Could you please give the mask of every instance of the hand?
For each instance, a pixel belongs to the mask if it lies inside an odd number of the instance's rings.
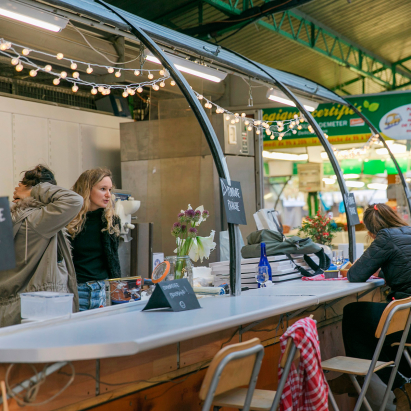
[[[13,195],[13,203],[17,203],[19,201],[23,199],[31,196],[31,192],[32,188],[31,186],[26,186],[21,183],[19,183],[18,187],[16,187],[14,192]]]

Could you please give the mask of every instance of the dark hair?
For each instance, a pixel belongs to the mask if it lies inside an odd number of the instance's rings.
[[[40,183],[47,182],[54,185],[57,185],[53,172],[50,169],[43,165],[39,164],[34,169],[30,170],[24,171],[24,175],[21,183],[27,186],[34,186]]]
[[[371,234],[376,235],[381,229],[388,228],[408,226],[408,224],[390,207],[382,203],[371,205],[365,210],[363,217],[363,222],[367,229]]]

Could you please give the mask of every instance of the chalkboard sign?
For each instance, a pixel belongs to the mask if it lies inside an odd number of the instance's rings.
[[[12,224],[10,211],[8,197],[0,197],[0,271],[14,269],[16,264],[15,259],[14,246],[14,242]]]
[[[201,308],[197,298],[192,288],[187,279],[183,279],[168,281],[164,281],[157,283],[154,291],[147,304],[142,311],[157,309],[165,309],[168,311],[174,311],[174,312],[191,310]]]
[[[359,216],[358,215],[356,203],[354,193],[349,193],[347,196],[345,193],[345,201],[347,208],[346,212],[348,213],[350,218],[347,218],[347,222],[352,226],[359,224],[360,224]]]
[[[227,221],[229,223],[247,225],[245,213],[242,193],[241,186],[240,182],[235,181],[231,181],[231,185],[229,185],[226,179],[220,178],[220,182],[222,195]]]

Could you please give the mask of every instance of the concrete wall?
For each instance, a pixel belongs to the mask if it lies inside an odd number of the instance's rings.
[[[119,124],[130,120],[103,114],[71,108],[10,97],[0,97],[0,196],[7,196],[11,197],[15,187],[21,178],[21,172],[30,168],[39,163],[47,164],[55,173],[58,184],[68,188],[72,186],[82,171],[93,167],[102,166],[110,168],[114,175],[114,182],[117,188],[121,188],[120,142]]]

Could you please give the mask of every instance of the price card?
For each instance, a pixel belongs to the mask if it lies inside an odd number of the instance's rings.
[[[354,193],[349,193],[347,196],[345,193],[345,201],[347,209],[347,213],[349,214],[350,218],[347,219],[348,223],[352,226],[359,224],[360,224],[359,216],[358,215],[356,203]]]
[[[242,193],[241,186],[240,182],[235,181],[231,181],[231,185],[229,185],[226,179],[220,178],[221,191],[227,220],[228,223],[247,225]]]

